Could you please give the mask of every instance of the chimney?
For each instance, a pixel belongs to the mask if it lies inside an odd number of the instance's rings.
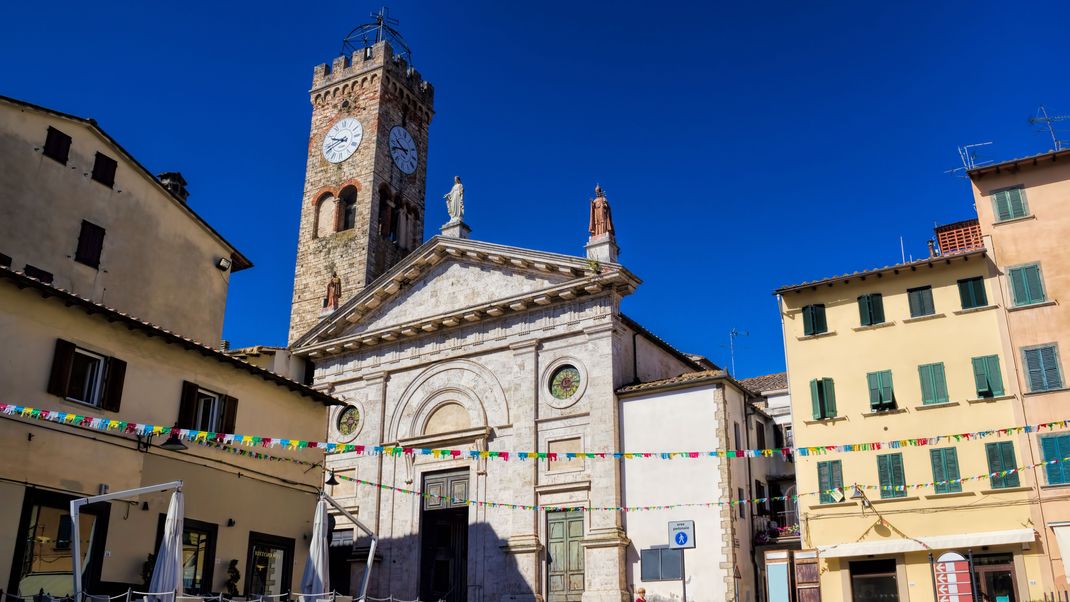
[[[187,182],[179,172],[165,172],[157,175],[158,180],[164,188],[168,190],[171,194],[184,203],[188,200],[189,193],[186,187]]]

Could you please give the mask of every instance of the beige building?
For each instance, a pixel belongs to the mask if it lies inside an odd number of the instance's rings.
[[[785,287],[778,289],[791,394],[795,446],[802,448],[843,444],[924,439],[935,435],[993,430],[1018,424],[1021,392],[1015,376],[1014,360],[1008,353],[1001,276],[988,251],[977,244],[963,244],[941,256]],[[940,591],[930,569],[930,557],[950,552],[973,555],[977,587],[985,600],[1040,599],[1043,589],[1044,548],[1030,504],[1035,479],[1031,473],[962,480],[1014,468],[1033,461],[1027,437],[995,436],[981,439],[924,441],[927,445],[887,445],[872,450],[801,455],[796,458],[802,548],[818,550],[820,591],[823,600],[936,600]],[[967,241],[980,239],[967,223],[964,231],[944,233]]]
[[[1070,349],[1070,310],[1064,309],[1064,302],[1070,298],[1070,258],[1063,245],[1070,232],[1070,217],[1064,204],[1070,196],[1070,151],[1063,150],[977,168],[969,172],[981,232],[993,262],[998,266],[996,301],[1005,309],[1009,335],[1004,354],[1016,369],[1015,388],[1022,393],[1017,420],[1029,424],[1070,419],[1070,394],[1066,379],[1066,355]],[[1070,485],[1070,467],[1060,462],[1035,470],[1031,478],[1041,503],[1032,507],[1032,520],[1040,535],[1046,558],[1043,575],[1046,591],[1067,591],[1070,571],[1070,500],[1065,496]],[[1032,437],[1022,455],[1031,463],[1061,459],[1070,456],[1070,433],[1054,432]]]
[[[138,423],[211,432],[293,437],[323,441],[332,397],[218,350],[229,272],[249,263],[189,208],[173,174],[170,190],[153,177],[92,122],[9,99],[0,100],[0,196],[4,218],[0,222],[0,341],[0,402],[114,421],[116,427],[105,431],[77,421],[41,421],[12,412],[0,413],[0,541],[0,586],[9,593],[67,595],[73,588],[69,500],[181,479],[186,500],[184,588],[187,592],[283,593],[295,587],[305,559],[317,491],[323,481],[321,450],[256,450],[305,464],[240,456],[217,444],[186,442],[187,450],[163,449],[164,435],[148,436],[124,425]],[[80,520],[86,593],[104,594],[144,588],[149,557],[156,549],[167,501],[166,493],[88,506]],[[241,576],[235,580],[228,569],[232,562]]]

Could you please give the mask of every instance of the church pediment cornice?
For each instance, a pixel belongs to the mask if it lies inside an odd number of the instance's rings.
[[[598,264],[587,259],[463,239],[436,237],[426,243],[315,327],[293,346],[295,353],[316,357],[342,353],[486,320],[529,311],[535,308],[614,291],[622,295],[631,294],[641,281],[619,264]],[[447,261],[481,263],[521,272],[562,275],[568,278],[558,284],[473,305],[349,335],[345,333],[410,286],[422,279],[429,270]]]

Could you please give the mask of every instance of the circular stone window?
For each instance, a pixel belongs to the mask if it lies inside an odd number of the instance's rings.
[[[580,388],[582,377],[578,369],[574,365],[566,364],[559,367],[552,372],[549,383],[550,391],[551,395],[556,399],[561,400],[567,400],[576,395]]]
[[[340,438],[347,439],[352,439],[360,431],[362,414],[357,406],[350,405],[339,412],[336,421],[336,428]]]

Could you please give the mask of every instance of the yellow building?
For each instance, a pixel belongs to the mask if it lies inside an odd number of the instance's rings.
[[[1019,418],[1024,424],[1061,420],[1070,417],[1070,390],[1067,386],[1066,354],[1070,352],[1070,312],[1064,303],[1070,296],[1070,258],[1065,249],[1065,241],[1070,233],[1070,216],[1065,207],[1070,194],[1070,151],[1064,150],[977,168],[970,172],[979,225],[993,261],[999,268],[999,302],[1005,309],[1010,338],[1005,352],[1018,368],[1017,388],[1023,392]],[[1033,507],[1033,518],[1048,553],[1044,576],[1046,591],[1067,590],[1070,567],[1070,511],[1070,468],[1057,463],[1035,471],[1036,494],[1042,503]],[[1029,453],[1035,463],[1070,456],[1070,433],[1053,432],[1031,437]]]
[[[782,319],[793,416],[795,445],[802,448],[857,443],[911,440],[949,434],[994,430],[1019,424],[1017,407],[1020,396],[1012,359],[1008,358],[1000,279],[987,251],[976,246],[951,254],[777,289]],[[1015,601],[1042,597],[1041,558],[1030,504],[1033,482],[1031,473],[966,480],[1031,462],[1025,437],[992,435],[986,438],[925,440],[923,445],[883,445],[877,450],[798,454],[797,471],[802,548],[818,550],[822,599],[826,602],[845,600],[937,600],[936,582],[930,568],[930,558],[950,551],[973,556],[978,588],[987,600]]]
[[[180,480],[185,494],[184,589],[189,593],[281,594],[296,587],[304,564],[317,494],[323,483],[322,449],[253,450],[300,462],[259,459],[210,445],[186,441],[186,449],[163,448],[166,438],[127,425],[133,423],[224,433],[324,441],[329,407],[335,398],[219,350],[230,271],[250,263],[189,207],[178,177],[156,179],[91,121],[8,99],[0,99],[0,190],[4,218],[0,226],[0,444],[0,589],[21,597],[42,592],[64,597],[74,589],[70,500]],[[83,592],[112,595],[145,586],[145,567],[159,540],[168,497],[165,493],[86,506],[79,522],[85,575]],[[87,417],[58,421],[11,410],[11,405]],[[93,425],[90,418],[116,422],[113,429]]]

